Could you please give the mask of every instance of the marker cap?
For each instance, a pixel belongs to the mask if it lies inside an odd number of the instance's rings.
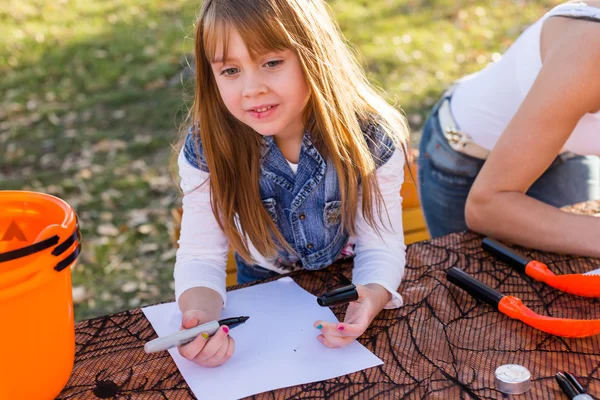
[[[531,375],[529,371],[526,367],[516,364],[507,364],[499,366],[495,371],[495,383],[498,390],[506,394],[519,394],[527,392],[531,386]]]
[[[347,303],[357,300],[359,296],[355,285],[351,284],[334,290],[323,295],[317,298],[318,304],[323,307],[330,307],[336,305]]]

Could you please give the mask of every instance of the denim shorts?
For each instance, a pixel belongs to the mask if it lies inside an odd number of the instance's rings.
[[[451,148],[443,134],[437,114],[441,100],[434,107],[424,126],[420,146],[420,152],[418,160],[418,178],[420,201],[431,237],[436,237],[467,230],[465,219],[465,207],[468,193],[485,161],[458,152]],[[583,156],[568,152],[559,154],[551,165],[528,190],[527,195],[550,205],[558,207],[600,198],[600,159],[596,156]]]

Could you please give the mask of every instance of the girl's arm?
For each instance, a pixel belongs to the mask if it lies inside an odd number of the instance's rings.
[[[353,281],[357,286],[359,300],[349,303],[343,322],[335,324],[320,320],[314,323],[314,327],[321,331],[317,339],[328,347],[342,347],[351,343],[365,331],[372,321],[383,308],[396,308],[402,305],[402,299],[397,290],[404,272],[406,247],[404,243],[400,189],[403,181],[404,165],[404,156],[401,151],[396,150],[390,159],[377,170],[377,180],[387,213],[381,209],[380,235],[363,218],[361,204],[359,204],[356,223],[356,255],[354,260]],[[379,215],[375,214],[376,221],[379,221]]]
[[[182,223],[174,275],[176,297],[182,316],[181,329],[189,329],[201,323],[219,319],[226,298],[225,285],[226,274],[225,269],[228,247],[228,243],[212,212],[210,202],[209,174],[201,171],[188,162],[182,150],[178,161],[182,189],[184,193]],[[178,347],[180,355],[192,362],[205,367],[216,367],[228,361],[235,351],[235,342],[228,334],[228,327],[222,326],[212,338],[205,332],[197,336],[192,342]]]
[[[184,193],[183,200],[183,211],[180,235],[174,274],[176,299],[182,312],[192,309],[205,311],[209,315],[219,317],[223,305],[226,300],[226,264],[228,249],[228,241],[219,226],[212,211],[210,201],[209,174],[196,168],[189,163],[181,151],[178,159],[179,173],[181,177],[181,187]]]
[[[474,183],[466,203],[466,222],[470,229],[498,238],[541,250],[600,257],[600,218],[568,214],[525,195],[529,188],[551,164],[584,114],[597,112],[600,108],[600,37],[596,23],[578,25],[567,31],[549,47],[543,59],[543,67],[523,103],[503,133]]]
[[[378,285],[386,290],[387,301],[381,306],[387,308],[396,308],[402,305],[402,299],[397,290],[404,272],[405,260],[405,248],[402,221],[402,199],[400,195],[400,191],[404,178],[404,154],[397,148],[388,161],[377,170],[377,180],[383,199],[382,209],[380,215],[375,214],[375,219],[379,224],[379,235],[365,220],[362,214],[362,204],[359,203],[356,221],[356,240],[353,276],[353,282],[362,285]]]

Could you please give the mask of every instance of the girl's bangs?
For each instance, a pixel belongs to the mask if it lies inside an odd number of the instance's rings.
[[[290,34],[279,21],[272,17],[273,13],[267,12],[259,8],[227,7],[226,1],[221,3],[219,9],[213,5],[204,15],[202,37],[205,55],[210,62],[214,61],[217,53],[217,45],[220,41],[222,45],[221,53],[224,57],[223,63],[227,60],[228,39],[230,29],[237,30],[253,59],[271,51],[281,51],[289,48],[293,48]]]

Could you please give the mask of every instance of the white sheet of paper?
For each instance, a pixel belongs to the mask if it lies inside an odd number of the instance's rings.
[[[600,269],[594,269],[596,270],[589,271],[583,274],[586,275],[600,275]]]
[[[316,297],[304,290],[287,276],[278,280],[228,292],[227,306],[222,313],[223,318],[247,315],[248,321],[230,330],[230,334],[235,340],[235,354],[228,362],[216,368],[203,368],[181,357],[176,348],[169,351],[184,378],[198,399],[235,399],[285,387],[325,380],[383,364],[381,360],[356,341],[343,348],[329,349],[316,340],[320,332],[312,326],[317,319],[337,323],[337,318],[328,308],[318,306]],[[181,315],[175,302],[141,309],[159,336],[165,336],[180,329]]]

